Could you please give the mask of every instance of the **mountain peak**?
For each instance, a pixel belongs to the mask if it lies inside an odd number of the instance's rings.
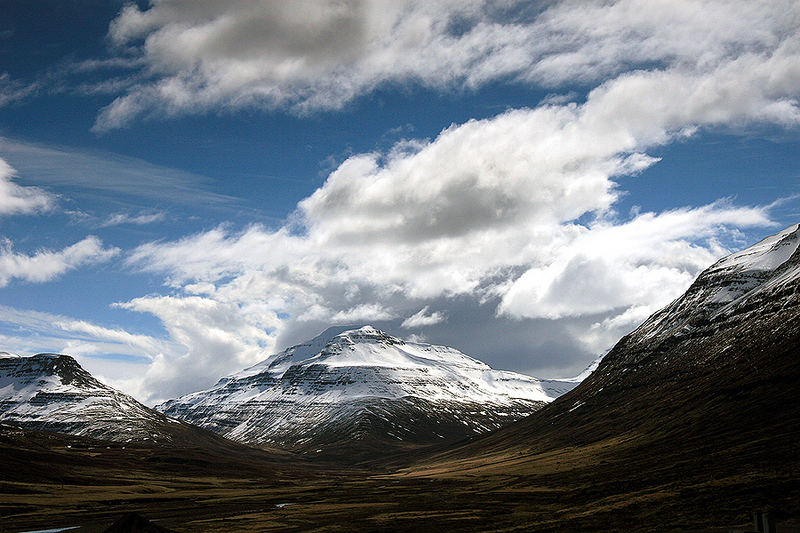
[[[333,345],[364,343],[376,343],[386,345],[399,344],[403,344],[404,341],[396,337],[391,336],[384,332],[370,325],[366,325],[361,327],[344,331],[335,336],[328,342],[328,346]]]
[[[742,251],[732,254],[720,260],[711,267],[710,271],[718,271],[724,269],[742,271],[774,271],[788,261],[796,252],[800,243],[800,224],[796,224],[766,238]]]
[[[670,331],[687,333],[700,326],[712,322],[724,314],[729,313],[766,291],[777,291],[800,275],[800,225],[795,224],[741,251],[722,258],[700,274],[684,295],[651,316],[637,331],[650,338]]]
[[[541,380],[512,372],[494,370],[484,363],[450,347],[402,341],[370,325],[331,327],[310,341],[292,347],[254,366],[221,380],[211,389],[190,394],[157,406],[164,413],[211,429],[236,440],[256,444],[273,443],[305,448],[319,447],[330,440],[362,439],[367,434],[378,440],[432,442],[447,438],[458,439],[502,426],[529,414],[578,384],[571,381]]]
[[[13,356],[0,357],[0,420],[12,422],[33,429],[62,432],[120,441],[144,441],[170,437],[160,431],[168,422],[162,415],[144,406],[131,397],[103,384],[86,371],[72,356],[52,353],[41,353],[27,357]]]

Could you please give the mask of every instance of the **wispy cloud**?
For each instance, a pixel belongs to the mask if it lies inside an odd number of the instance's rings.
[[[165,220],[166,216],[164,212],[157,212],[153,213],[144,213],[137,215],[133,215],[126,213],[117,213],[110,216],[99,225],[102,227],[107,227],[127,224],[138,225],[145,225]]]
[[[108,153],[93,152],[28,143],[0,137],[0,152],[27,180],[38,184],[70,191],[73,196],[89,190],[104,192],[119,196],[188,205],[202,204],[211,207],[229,206],[236,203],[237,199],[209,191],[213,181],[208,177],[152,164],[142,160]]]
[[[8,73],[0,73],[0,107],[23,101],[38,94],[43,88],[41,81],[28,82],[24,82],[12,79]]]
[[[24,187],[12,182],[17,172],[6,161],[0,158],[0,215],[28,214],[43,211],[47,211],[53,208],[56,200],[53,195],[37,187]]]

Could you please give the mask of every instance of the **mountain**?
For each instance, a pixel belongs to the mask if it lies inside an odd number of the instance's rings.
[[[501,490],[510,505],[524,494],[536,494],[536,503],[548,512],[536,513],[528,506],[515,508],[507,519],[513,523],[523,515],[539,529],[592,530],[680,530],[747,523],[753,510],[771,510],[781,517],[800,519],[800,307],[800,226],[794,225],[741,252],[725,257],[700,274],[684,295],[656,313],[621,341],[604,357],[596,371],[573,390],[522,421],[422,461],[405,472],[406,477],[460,480],[473,502]]]
[[[575,386],[577,381],[542,380],[507,371],[499,371],[450,347],[403,341],[369,326],[344,326],[330,328],[314,339],[281,352],[252,367],[222,379],[211,389],[190,394],[157,406],[165,414],[206,428],[238,441],[259,444],[272,444],[312,452],[341,445],[350,451],[355,443],[361,443],[371,450],[381,449],[379,445],[415,445],[449,441],[493,430],[528,415]]]
[[[75,359],[67,355],[44,353],[28,357],[2,352],[0,356],[0,421],[13,423],[24,428],[71,434],[112,441],[165,443],[180,440],[209,440],[211,436],[186,424],[170,420],[162,414],[141,404],[131,397],[103,384],[80,366]]]

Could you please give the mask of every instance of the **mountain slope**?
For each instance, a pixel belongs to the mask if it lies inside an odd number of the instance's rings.
[[[252,367],[220,380],[215,387],[166,402],[156,408],[167,414],[201,426],[242,442],[276,444],[302,450],[312,450],[360,441],[373,450],[378,443],[399,443],[422,444],[452,440],[498,428],[531,413],[552,399],[575,386],[577,382],[537,379],[511,372],[498,371],[452,348],[403,341],[368,326],[357,328],[350,326],[330,328],[309,342],[292,347]]]
[[[544,518],[542,530],[555,523],[570,530],[649,530],[746,523],[750,511],[762,508],[782,509],[785,517],[800,517],[800,386],[800,253],[798,246],[800,231],[797,224],[737,254],[722,259],[701,274],[684,295],[654,315],[610,351],[593,374],[572,391],[531,416],[493,434],[420,462],[405,473],[412,477],[460,478],[468,476],[483,480],[468,483],[473,489],[482,482],[482,490],[503,490],[540,491],[540,504],[545,505],[546,487],[586,487],[582,490],[558,494],[560,511]]]
[[[196,428],[170,420],[162,414],[141,404],[131,397],[103,384],[84,369],[71,356],[48,353],[22,357],[4,352],[0,357],[0,420],[13,423],[25,428],[64,433],[114,441],[163,443],[177,441],[191,442],[198,439],[202,441],[215,440],[212,436]]]

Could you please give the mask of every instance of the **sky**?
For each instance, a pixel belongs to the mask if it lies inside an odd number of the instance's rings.
[[[72,354],[90,373],[148,404],[208,387],[224,376],[339,324],[371,324],[403,338],[453,346],[496,367],[548,378],[575,375],[655,311],[683,293],[699,273],[717,259],[799,221],[800,206],[800,2],[783,0],[460,1],[264,1],[158,0],[134,3],[109,0],[0,1],[0,349],[26,355],[45,351]]]

